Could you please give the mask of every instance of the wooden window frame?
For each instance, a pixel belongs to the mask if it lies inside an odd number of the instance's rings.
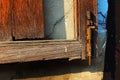
[[[86,55],[82,49],[83,46],[81,40],[80,36],[82,33],[80,30],[80,14],[81,16],[80,11],[80,0],[73,0],[74,14],[75,31],[75,34],[76,40],[40,40],[24,41],[12,41],[0,42],[0,64],[10,63],[21,62],[25,62],[34,61],[43,60],[60,59],[65,58],[74,59],[72,58],[86,59],[87,56]],[[97,5],[97,2],[96,3]]]

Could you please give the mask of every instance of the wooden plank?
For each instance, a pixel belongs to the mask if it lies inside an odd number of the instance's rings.
[[[74,13],[75,9],[74,11],[75,5],[77,3],[73,2],[76,0],[72,1],[74,0],[64,0],[64,9],[65,21],[65,25],[66,35],[66,39],[69,40],[75,40],[76,39],[75,32],[75,23],[74,21],[75,17],[75,13],[74,15],[75,11]]]
[[[12,28],[13,36],[15,40],[20,39],[34,39],[38,38],[36,39],[43,38],[44,36],[44,26],[43,11],[43,5],[42,0],[12,0],[11,6],[12,5],[13,7],[12,13],[13,13],[14,26]]]
[[[0,45],[0,64],[8,63],[17,62],[26,62],[30,61],[45,60],[56,59],[63,58],[67,58],[79,56],[81,57],[80,50],[81,52],[81,43],[80,45],[79,41],[35,41],[37,42],[31,41],[16,41],[12,42],[1,42]]]
[[[72,0],[73,2],[73,8],[74,14],[73,12],[74,18],[74,38],[77,39],[79,38],[79,21],[78,23],[80,16],[79,15],[79,11],[78,10],[80,7],[79,8],[80,4],[78,7],[78,0]]]
[[[119,22],[120,19],[119,19],[120,16],[119,14],[120,14],[119,7],[120,5],[118,3],[120,3],[120,1],[116,0],[115,3],[114,7],[116,8],[113,11],[116,11],[112,13],[113,14],[113,17],[110,16],[113,20],[111,21],[112,22],[111,25],[115,25],[115,28],[111,27],[111,28],[107,27],[112,30],[111,32],[112,34],[111,35],[112,38],[114,36],[113,34],[115,34],[116,47],[120,50],[120,23]],[[111,14],[109,13],[109,15]],[[115,20],[114,22],[113,20]],[[110,25],[110,23],[108,25]],[[112,10],[111,10],[112,11]],[[115,32],[114,32],[115,31]]]
[[[3,41],[12,40],[11,32],[11,28],[12,24],[11,18],[12,17],[11,13],[10,9],[11,11],[10,0],[0,0],[0,41]],[[11,22],[9,22],[10,20]]]
[[[86,51],[86,47],[87,41],[86,36],[87,36],[86,32],[87,28],[86,30],[87,26],[86,21],[87,23],[86,12],[88,11],[92,11],[90,12],[97,14],[94,12],[97,12],[96,9],[97,6],[95,6],[97,2],[95,1],[97,0],[90,0],[92,1],[86,0],[78,0],[78,5],[79,9],[77,10],[78,12],[78,25],[80,26],[79,29],[79,37],[80,35],[79,40],[81,41],[82,47],[82,58],[85,59],[86,59],[86,56],[88,56]]]
[[[80,7],[80,12],[79,10],[80,14],[80,21],[79,19],[80,23],[80,39],[82,43],[82,55],[84,59],[85,59],[87,55],[86,49],[87,45],[86,47],[87,42],[86,39],[87,41],[86,36],[86,29],[87,31],[86,27],[87,29],[86,20],[87,22],[86,16],[86,12],[89,11],[93,11],[93,6],[92,1],[86,0],[80,0],[79,2],[78,0]]]

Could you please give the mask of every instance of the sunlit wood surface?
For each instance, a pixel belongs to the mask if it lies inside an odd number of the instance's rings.
[[[43,38],[44,36],[44,28],[42,27],[44,27],[43,23],[44,25],[43,14],[43,5],[42,0],[0,0],[0,19],[1,17],[0,24],[0,40],[12,40],[14,38],[15,40],[20,39],[26,39]]]

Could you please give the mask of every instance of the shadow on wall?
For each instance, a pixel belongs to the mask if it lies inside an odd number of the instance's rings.
[[[0,80],[69,80],[70,77],[71,79],[71,74],[79,74],[75,77],[81,76],[79,75],[84,72],[88,73],[92,73],[101,72],[102,70],[98,67],[102,66],[100,65],[96,67],[96,65],[88,66],[88,63],[85,61],[77,60],[69,62],[67,59],[62,59],[58,60],[44,61],[33,62],[27,63],[20,63],[10,64],[0,65]],[[80,80],[78,79],[80,78],[76,79],[76,80]],[[73,78],[72,80],[74,80]]]
[[[45,35],[46,39],[66,39],[66,34],[65,23],[64,8],[64,0],[43,0],[44,2],[44,8],[45,22]]]

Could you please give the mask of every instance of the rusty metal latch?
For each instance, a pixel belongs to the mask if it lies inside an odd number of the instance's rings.
[[[86,27],[87,25],[86,30],[86,36],[87,40],[86,49],[89,62],[89,64],[90,66],[92,62],[91,59],[91,38],[92,34],[91,36],[91,30],[96,28],[95,23],[90,11],[87,11],[86,17],[87,15],[87,21],[86,25],[87,23]]]
[[[89,65],[91,65],[91,29],[95,29],[95,26],[88,26],[87,29],[87,54],[89,61]]]

